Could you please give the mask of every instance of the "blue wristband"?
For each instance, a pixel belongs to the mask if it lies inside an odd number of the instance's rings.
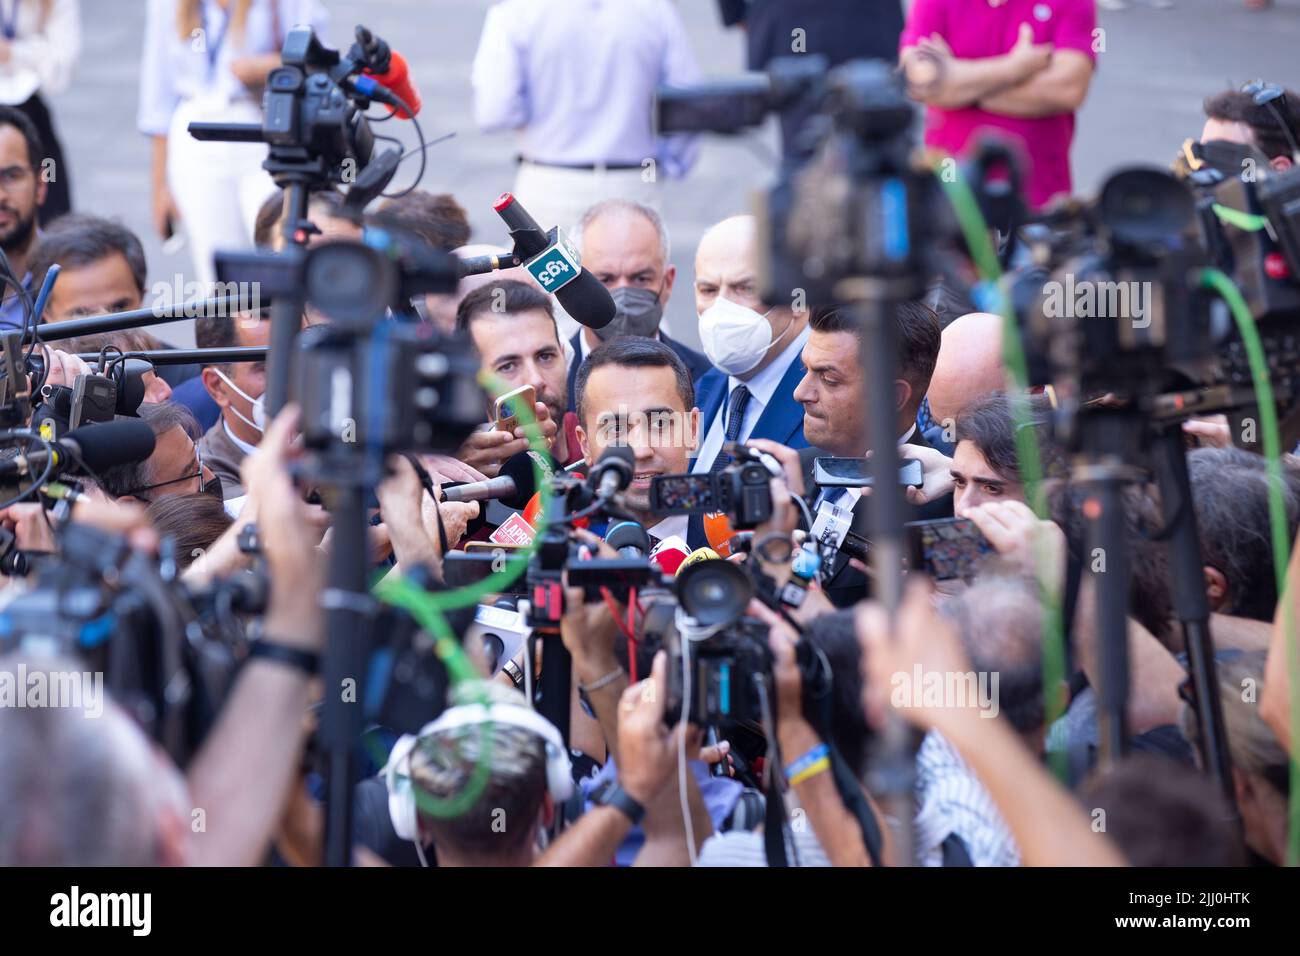
[[[794,778],[820,760],[828,758],[829,754],[829,747],[823,742],[807,752],[786,767],[785,772],[788,780]]]

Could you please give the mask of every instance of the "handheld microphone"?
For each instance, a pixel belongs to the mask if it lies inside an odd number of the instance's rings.
[[[650,553],[649,560],[665,574],[676,575],[681,567],[693,552],[680,536],[673,535],[661,540]]]
[[[411,78],[408,63],[398,51],[391,51],[389,70],[376,74],[367,69],[363,75],[370,77],[395,98],[410,107],[410,113],[398,102],[386,103],[394,109],[397,116],[402,119],[410,119],[419,113],[422,105],[422,100]],[[384,103],[383,97],[373,97]]]
[[[631,559],[644,558],[650,550],[649,537],[644,527],[634,521],[622,521],[609,528],[604,540],[623,557]]]
[[[550,455],[529,449],[510,457],[503,463],[498,477],[483,481],[444,486],[441,496],[441,501],[454,502],[480,501],[497,498],[507,507],[517,511],[527,507],[537,490],[535,466],[539,464],[547,477],[554,474],[558,466]]]
[[[115,421],[76,428],[52,444],[53,464],[50,470],[50,479],[82,468],[98,474],[115,466],[144,461],[154,452],[156,441],[152,429],[144,421]],[[26,477],[40,477],[45,471],[51,456],[43,447],[34,453],[0,461],[0,483]]]
[[[689,556],[685,558],[678,569],[678,573],[690,566],[706,560],[723,560],[722,556],[712,548],[706,547],[701,547],[691,552]]]
[[[598,498],[606,499],[629,486],[633,480],[635,457],[633,451],[628,446],[611,446],[604,451],[598,461],[592,466],[588,481]]]
[[[704,514],[702,521],[704,532],[710,548],[714,549],[722,557],[730,556],[730,541],[736,535],[725,512]]]
[[[355,33],[357,43],[351,55],[365,63],[367,67],[355,82],[357,89],[370,98],[392,107],[399,118],[408,119],[419,113],[422,103],[421,98],[412,81],[408,63],[400,53],[392,49],[387,42],[363,26],[358,26]]]
[[[614,319],[617,310],[610,293],[593,275],[582,268],[576,249],[557,227],[551,233],[545,232],[510,192],[498,198],[493,207],[506,224],[515,243],[515,253],[524,260],[524,265],[543,290],[554,294],[569,315],[583,325],[592,328],[602,328]]]

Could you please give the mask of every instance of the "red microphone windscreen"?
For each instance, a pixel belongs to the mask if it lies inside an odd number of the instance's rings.
[[[671,536],[660,541],[650,553],[649,561],[660,569],[664,574],[675,575],[691,553],[691,550],[683,539],[678,536]]]
[[[410,114],[399,108],[394,107],[397,117],[404,119],[410,119],[421,110],[422,100],[411,79],[408,63],[400,53],[393,49],[390,56],[389,70],[382,74],[372,74],[366,71],[376,81],[407,103],[411,108]]]

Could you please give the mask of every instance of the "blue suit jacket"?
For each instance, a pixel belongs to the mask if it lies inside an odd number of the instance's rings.
[[[686,366],[698,390],[703,376],[714,370],[706,356],[676,341],[661,332],[659,340],[673,350]],[[576,411],[576,378],[580,362],[579,357],[582,353],[580,339],[583,331],[579,330],[569,341],[574,353],[574,360],[568,369],[568,411]]]
[[[768,439],[793,448],[800,449],[808,446],[803,431],[803,407],[793,398],[793,393],[806,371],[800,359],[796,357],[784,374],[771,400],[764,408],[748,437]],[[697,383],[696,405],[701,411],[701,445],[709,428],[713,427],[719,410],[727,397],[729,376],[714,368]],[[688,526],[688,544],[692,549],[707,545],[700,516],[691,516]]]

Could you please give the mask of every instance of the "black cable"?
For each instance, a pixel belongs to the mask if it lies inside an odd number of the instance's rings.
[[[37,433],[27,429],[13,429],[0,432],[0,444],[15,440],[25,439],[29,441],[38,442],[43,446],[47,456],[45,468],[39,479],[34,482],[16,496],[11,499],[0,504],[0,512],[14,505],[21,502],[39,491],[46,483],[52,474],[56,458],[56,453],[52,443]]]
[[[421,159],[420,170],[412,184],[405,189],[395,194],[380,193],[383,198],[393,199],[400,198],[412,192],[422,180],[427,168],[427,147],[425,138],[421,127],[413,109],[400,97],[388,90],[392,97],[408,115],[413,124],[421,144],[419,152]],[[398,165],[403,160],[408,153],[398,158]]]

